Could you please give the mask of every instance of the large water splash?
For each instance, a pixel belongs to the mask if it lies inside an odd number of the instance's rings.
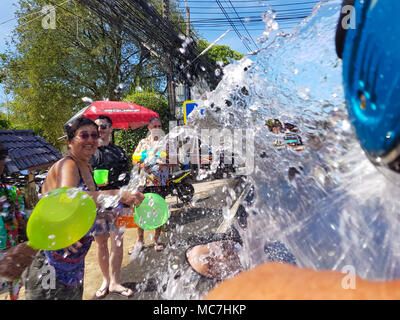
[[[400,252],[399,248],[400,228],[400,219],[397,211],[400,204],[399,189],[390,184],[367,159],[356,140],[347,117],[342,84],[342,64],[335,54],[334,37],[342,0],[323,1],[316,6],[311,16],[298,25],[295,33],[291,35],[283,34],[278,30],[271,30],[270,37],[264,44],[265,48],[256,54],[224,67],[224,78],[215,90],[195,97],[205,112],[203,116],[194,112],[191,122],[196,129],[211,128],[246,129],[255,133],[254,160],[254,170],[247,178],[254,187],[255,197],[251,203],[244,203],[248,215],[247,226],[244,230],[235,222],[243,242],[241,253],[241,263],[248,269],[267,261],[273,256],[279,260],[294,263],[301,267],[347,271],[350,265],[359,277],[374,280],[390,280],[400,277]],[[201,288],[201,278],[195,279],[189,269],[179,270],[180,278],[174,272],[165,274],[162,283],[167,289],[163,295],[166,299],[189,299],[200,298],[206,294],[209,287]],[[297,125],[306,148],[303,152],[296,152],[292,149],[276,149],[274,142],[279,136],[268,131],[264,122],[269,118],[277,118]],[[289,168],[295,168],[299,173],[293,180],[288,177]]]
[[[247,209],[250,213],[247,230],[240,232],[244,242],[243,259],[247,269],[265,261],[264,246],[265,242],[278,240],[284,243],[294,255],[299,266],[312,268],[341,270],[345,265],[352,265],[359,276],[373,280],[392,279],[400,276],[399,238],[400,232],[398,209],[400,203],[399,190],[384,179],[365,157],[354,136],[347,118],[342,87],[342,65],[335,52],[334,39],[336,24],[339,16],[341,1],[333,0],[318,4],[312,15],[301,23],[293,35],[277,37],[251,59],[246,58],[225,67],[223,80],[215,90],[196,98],[205,110],[205,115],[192,119],[197,127],[219,127],[248,129],[255,132],[255,171],[248,177],[255,187],[256,199]],[[267,131],[264,122],[268,118],[276,118],[298,125],[306,147],[304,151],[299,153],[292,150],[278,150],[272,145],[277,136]],[[301,173],[292,181],[288,180],[288,167],[294,167]]]

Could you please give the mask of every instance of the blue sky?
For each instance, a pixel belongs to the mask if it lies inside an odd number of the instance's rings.
[[[261,21],[263,13],[269,10],[271,7],[279,13],[277,17],[288,18],[310,13],[312,8],[317,1],[315,0],[258,0],[254,1],[248,0],[206,0],[187,0],[191,12],[190,17],[192,22],[200,35],[210,43],[214,41],[228,29],[231,31],[222,39],[217,43],[223,45],[228,45],[233,49],[242,53],[248,53],[248,49],[255,50],[257,47],[257,40],[262,34],[265,29],[265,23]],[[0,52],[4,51],[6,41],[11,39],[11,35],[12,31],[16,25],[16,22],[14,14],[18,0],[1,0],[0,23]],[[284,32],[288,32],[292,31],[292,27],[300,20],[286,20],[280,26]],[[0,102],[6,102],[7,98],[0,85]],[[177,0],[181,9],[185,9],[185,0]],[[234,24],[234,29],[223,12],[224,11]]]
[[[1,0],[1,5],[2,9],[0,12],[0,52],[3,52],[6,44],[6,41],[11,39],[10,35],[11,35],[12,31],[16,25],[16,20],[7,21],[14,18],[14,14],[15,8],[14,4],[16,4],[19,2],[16,0]],[[6,102],[7,98],[0,86],[0,102]]]
[[[217,43],[219,44],[228,45],[233,49],[242,53],[247,53],[249,49],[253,50],[257,49],[257,39],[261,37],[265,29],[265,24],[262,20],[263,13],[268,11],[271,8],[277,12],[277,19],[284,18],[279,23],[280,29],[287,33],[291,32],[296,23],[302,20],[297,19],[289,19],[292,17],[301,16],[310,14],[312,9],[318,1],[314,0],[229,0],[190,0],[186,0],[190,9],[190,18],[200,35],[210,42],[214,41],[228,29],[231,31]],[[181,9],[185,10],[185,0],[177,0]],[[240,37],[241,36],[248,39],[246,47]],[[227,17],[231,19],[237,31],[237,33],[228,20]],[[225,11],[226,15],[222,12]]]
[[[1,0],[1,6],[2,10],[0,10],[0,23],[2,23],[0,26],[0,48],[3,49],[5,44],[5,40],[11,32],[15,26],[16,24],[16,20],[8,21],[9,22],[6,21],[14,18],[14,14],[15,8],[14,4],[16,4],[19,2],[16,0]]]

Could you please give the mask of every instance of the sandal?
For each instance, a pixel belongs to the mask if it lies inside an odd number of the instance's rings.
[[[119,295],[122,297],[128,298],[132,297],[134,293],[133,290],[129,289],[130,288],[125,288],[125,289],[118,291],[110,291],[110,294],[114,294]],[[124,294],[122,293],[126,293],[130,290],[132,291],[131,294],[127,295],[128,294]]]
[[[104,298],[109,294],[109,291],[108,286],[107,288],[101,289],[99,288],[96,292],[92,299],[93,300],[100,300]],[[101,294],[98,294],[99,293]]]
[[[160,243],[156,243],[155,245],[154,243],[154,247],[155,251],[159,252],[163,250],[164,250],[165,247],[164,244]]]
[[[131,255],[135,252],[139,253],[144,247],[144,243],[142,242],[137,242],[135,245],[128,250],[128,254]]]

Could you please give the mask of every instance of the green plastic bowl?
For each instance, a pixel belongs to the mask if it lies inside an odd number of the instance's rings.
[[[37,203],[27,223],[27,235],[29,240],[28,244],[33,248],[47,250],[56,250],[68,247],[78,241],[89,231],[93,224],[96,217],[96,205],[93,199],[84,192],[76,188],[64,187],[50,192]]]
[[[169,217],[169,212],[168,205],[164,198],[157,194],[153,193],[147,193],[143,195],[146,196],[139,207],[135,207],[134,219],[137,225],[141,228],[147,230],[152,230],[158,228],[166,223]]]

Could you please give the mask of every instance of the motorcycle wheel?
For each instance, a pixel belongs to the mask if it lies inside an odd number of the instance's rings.
[[[183,203],[187,203],[191,201],[194,195],[194,188],[191,184],[187,183],[181,183],[176,187],[178,197]]]

